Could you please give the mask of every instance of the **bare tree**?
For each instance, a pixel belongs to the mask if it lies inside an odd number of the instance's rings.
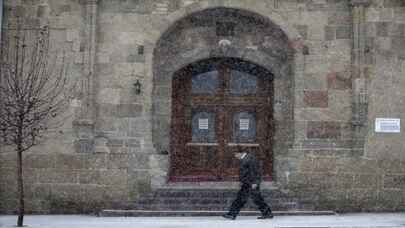
[[[22,28],[21,23],[17,23],[16,28],[6,28],[1,47],[0,72],[0,136],[3,145],[7,145],[14,149],[17,154],[17,166],[18,204],[18,216],[17,227],[23,227],[24,209],[23,160],[23,153],[42,142],[48,130],[58,126],[61,121],[54,121],[65,109],[68,99],[65,95],[68,87],[65,65],[65,57],[58,58],[57,56],[50,57],[49,29],[47,27],[39,28]]]

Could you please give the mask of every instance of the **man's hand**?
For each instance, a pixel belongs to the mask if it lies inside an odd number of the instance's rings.
[[[256,189],[258,186],[258,184],[252,184],[252,189]]]

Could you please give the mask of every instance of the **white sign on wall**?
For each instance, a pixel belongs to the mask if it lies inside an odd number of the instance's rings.
[[[209,123],[208,119],[204,118],[205,119],[200,118],[199,120],[198,118],[198,125],[200,130],[208,130],[209,128],[208,121]]]
[[[400,119],[392,118],[376,118],[375,123],[375,132],[384,133],[400,133]]]

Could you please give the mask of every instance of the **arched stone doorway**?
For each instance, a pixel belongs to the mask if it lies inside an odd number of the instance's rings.
[[[172,111],[176,102],[173,99],[179,87],[173,84],[180,71],[204,60],[219,58],[232,58],[251,63],[272,74],[272,80],[273,94],[271,106],[273,120],[272,151],[277,151],[277,154],[285,154],[293,143],[294,129],[293,113],[294,103],[294,96],[295,58],[301,56],[296,51],[300,46],[300,40],[291,41],[280,27],[269,19],[258,14],[246,10],[222,7],[216,7],[194,12],[174,23],[160,38],[154,48],[153,57],[152,127],[153,145],[157,151],[168,151],[170,156],[173,157],[173,142],[171,138],[173,115]],[[276,154],[273,154],[272,170],[277,164]],[[275,177],[275,172],[269,171],[269,176]],[[173,166],[174,162],[170,162],[169,167]]]
[[[234,153],[248,151],[255,154],[261,160],[264,178],[271,181],[272,167],[272,146],[273,124],[272,110],[273,104],[273,75],[265,69],[253,63],[234,58],[210,58],[189,65],[177,72],[173,79],[171,135],[170,136],[170,181],[227,181],[238,180],[238,161],[234,157]]]

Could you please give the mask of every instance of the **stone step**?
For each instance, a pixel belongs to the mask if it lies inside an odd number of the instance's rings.
[[[211,190],[215,189],[222,190],[237,190],[240,188],[240,184],[238,181],[228,182],[219,182],[215,181],[217,182],[199,182],[201,183],[195,182],[169,182],[159,188],[161,190],[167,190],[165,189],[172,190],[191,189],[196,190],[207,190],[207,189]],[[268,190],[279,189],[279,186],[274,182],[270,181],[270,182],[266,181],[261,183],[261,186],[263,190]]]
[[[207,203],[209,202],[201,203],[180,202],[172,203],[167,202],[165,203],[160,203],[152,202],[154,203],[134,204],[129,208],[140,210],[227,210],[230,206],[232,202],[226,203]],[[295,202],[280,202],[276,203],[267,201],[273,210],[296,210],[300,209],[311,210],[314,208],[309,205],[302,205]],[[258,207],[252,203],[254,202],[249,202],[243,207],[246,209],[255,209]]]
[[[208,211],[213,210],[215,211],[220,210],[220,211],[229,209],[230,205],[225,206],[215,205],[163,205],[155,204],[153,205],[148,206],[146,205],[142,206],[138,205],[134,207],[134,209],[139,210],[154,210],[152,211],[161,210],[180,210],[185,211],[202,210],[206,210]],[[296,210],[300,208],[294,203],[290,203],[292,204],[276,205],[271,205],[272,210],[280,210],[285,211]],[[244,209],[249,210],[257,210],[257,206],[245,206]]]
[[[176,201],[168,200],[148,202],[139,203],[139,202],[133,204],[136,205],[144,206],[153,205],[170,205],[177,206],[188,205],[215,206],[221,206],[230,205],[233,201],[234,200],[225,201],[209,200],[203,199],[198,200]],[[297,202],[295,201],[280,201],[268,200],[264,202],[266,202],[271,205],[288,205],[297,204]],[[248,201],[245,206],[254,206],[254,204],[252,200],[248,200]]]
[[[179,200],[188,199],[233,199],[237,196],[237,191],[221,191],[217,190],[203,191],[198,191],[188,190],[186,191],[157,191],[152,194],[142,195],[142,199],[150,201],[157,199],[177,199]],[[271,191],[273,192],[266,191],[262,191],[262,197],[268,200],[272,199],[287,200],[291,200],[292,198],[281,192]]]
[[[143,198],[135,202],[137,204],[149,204],[153,203],[168,204],[184,204],[184,202],[190,203],[193,204],[227,204],[233,202],[236,196],[235,197],[221,198],[216,198],[212,197],[208,198],[201,197],[197,198],[193,197],[188,198],[184,197],[178,198],[169,197],[159,198]],[[267,203],[275,204],[293,202],[297,202],[297,199],[276,198],[266,197],[264,199]]]
[[[127,209],[147,211],[226,211],[236,197],[238,190],[237,188],[228,189],[222,188],[218,189],[218,188],[209,189],[205,188],[180,188],[163,188],[155,190],[154,192],[142,195],[139,199],[131,204]],[[270,205],[273,210],[280,211],[293,211],[302,210],[311,211],[315,208],[311,204],[303,199],[299,200],[290,196],[276,187],[271,185],[271,188],[263,189],[262,191],[262,195],[265,201]],[[244,209],[253,211],[257,208],[250,198]],[[116,209],[123,209],[121,208],[113,208]]]
[[[155,192],[144,196],[145,197],[151,198],[168,197],[185,197],[189,198],[192,197],[205,198],[212,197],[216,198],[220,197],[225,198],[231,197],[235,197],[237,193],[237,191],[233,190],[174,190],[167,190],[165,191],[159,190]],[[280,198],[286,195],[280,191],[275,191],[263,190],[262,193],[263,197],[267,197]]]
[[[99,216],[104,217],[150,217],[181,216],[220,216],[226,213],[228,211],[224,210],[216,211],[212,210],[208,211],[200,210],[189,211],[173,210],[167,211],[169,210],[157,210],[153,211],[147,210],[102,210],[99,214]],[[273,211],[274,216],[289,215],[335,215],[336,213],[332,211],[314,211],[297,210],[293,211]],[[240,212],[239,216],[259,216],[261,212],[257,211],[251,211],[245,210]]]

